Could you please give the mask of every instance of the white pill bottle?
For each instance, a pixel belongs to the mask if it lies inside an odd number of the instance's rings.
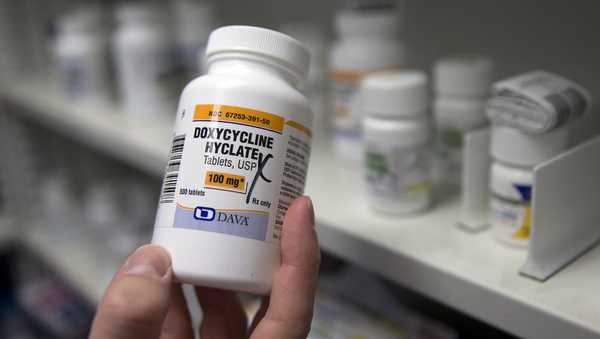
[[[399,34],[401,19],[399,11],[394,8],[382,7],[384,8],[366,8],[344,9],[337,12],[335,18],[335,27],[337,34],[337,40],[332,47],[330,58],[330,72],[331,99],[333,103],[333,144],[337,157],[357,164],[361,159],[361,122],[356,95],[360,81],[367,74],[381,70],[399,68],[406,63],[405,49]]]
[[[359,97],[361,114],[365,116],[363,121],[364,141],[364,152],[363,165],[367,188],[368,203],[375,210],[387,213],[400,214],[414,213],[424,210],[429,206],[431,198],[431,164],[430,159],[431,121],[428,113],[429,103],[427,76],[423,72],[415,71],[374,72],[361,82]]]
[[[501,243],[512,247],[523,248],[527,247],[531,233],[532,211],[531,205],[534,180],[534,167],[558,155],[568,148],[568,129],[563,127],[544,134],[526,134],[515,128],[497,125],[492,127],[491,153],[493,160],[490,177],[490,222],[494,236]]]
[[[206,45],[209,35],[217,26],[217,20],[216,11],[213,3],[209,1],[183,0],[173,0],[174,23],[175,27],[177,44],[176,48],[177,56],[181,65],[185,71],[187,78],[192,79],[202,74],[205,68],[204,61],[204,57]]]
[[[172,38],[170,31],[163,13],[158,5],[141,2],[124,3],[117,8],[116,15],[120,26],[113,35],[113,49],[116,72],[122,103],[127,114],[133,118],[164,117],[170,116],[176,101],[177,77],[173,55]]]
[[[58,25],[59,31],[53,49],[55,64],[61,90],[66,97],[73,101],[95,104],[103,103],[110,99],[111,95],[109,74],[108,41],[101,28],[102,13],[99,8],[89,7],[91,8],[82,8],[63,16],[60,20]]]
[[[456,56],[444,58],[437,62],[434,68],[434,88],[436,95],[434,103],[434,118],[436,129],[435,151],[437,156],[436,163],[436,179],[456,185],[460,183],[462,175],[463,141],[465,134],[476,129],[482,128],[488,124],[488,120],[485,114],[485,108],[491,89],[493,73],[493,63],[490,59],[480,56]]]
[[[174,274],[179,282],[264,294],[270,290],[275,269],[280,265],[280,241],[284,216],[290,203],[303,192],[310,151],[312,115],[308,101],[298,89],[308,72],[309,53],[299,42],[279,32],[251,26],[227,26],[215,30],[210,36],[206,53],[208,73],[190,82],[182,93],[178,109],[170,159],[166,171],[156,219],[153,243],[164,246],[171,254]]]

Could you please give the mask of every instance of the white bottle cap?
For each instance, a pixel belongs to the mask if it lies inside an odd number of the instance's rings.
[[[206,58],[219,53],[228,52],[239,52],[265,56],[273,59],[287,66],[298,73],[305,79],[308,72],[310,58],[308,50],[301,43],[285,34],[275,31],[263,28],[250,26],[226,26],[217,29],[210,34],[206,50]]]
[[[181,38],[191,41],[207,39],[211,31],[217,27],[216,11],[212,2],[208,2],[188,0],[177,0],[173,2],[173,6],[176,17],[176,23],[179,30],[179,34],[184,36]]]
[[[61,32],[75,33],[80,32],[89,32],[100,31],[103,19],[103,13],[100,7],[89,6],[91,7],[82,7],[66,14],[60,18],[58,25]]]
[[[336,31],[340,34],[345,35],[365,35],[369,36],[376,35],[379,37],[384,36],[393,36],[399,33],[402,21],[399,11],[395,9],[375,10],[346,10],[339,10],[335,15],[335,19],[334,23]]]
[[[444,58],[438,61],[434,68],[434,88],[436,92],[443,94],[487,97],[491,91],[491,87],[493,74],[493,63],[490,59],[480,56],[457,56]]]
[[[183,15],[196,18],[197,21],[212,20],[214,19],[215,11],[215,7],[213,3],[208,1],[184,0],[174,0],[173,3],[174,9],[179,15]]]
[[[370,115],[374,115],[388,117],[410,117],[425,114],[429,104],[429,98],[427,84],[427,76],[424,72],[418,71],[382,71],[373,73],[365,77],[361,82],[359,96],[361,111],[365,112]]]
[[[491,140],[491,153],[492,157],[502,162],[519,166],[525,166],[530,167],[535,166],[556,156],[568,148],[568,129],[564,127],[556,129],[548,133],[542,134],[530,134],[524,133],[517,129],[500,125],[494,125],[492,129]]]
[[[159,6],[152,3],[140,2],[126,2],[119,5],[116,9],[116,14],[117,20],[121,23],[128,23],[154,21],[160,21],[165,19],[163,12]]]

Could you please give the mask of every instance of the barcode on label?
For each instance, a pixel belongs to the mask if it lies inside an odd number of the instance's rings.
[[[185,135],[179,135],[174,137],[170,154],[165,173],[159,203],[173,203],[175,195],[178,178],[182,155],[184,149]]]

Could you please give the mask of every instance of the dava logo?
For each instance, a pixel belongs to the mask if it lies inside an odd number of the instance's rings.
[[[230,213],[222,211],[218,211],[209,207],[205,207],[199,206],[194,209],[194,218],[198,220],[209,221],[222,222],[230,224],[234,224],[244,226],[249,226],[249,216],[234,213]]]
[[[207,207],[203,207],[199,206],[195,208],[194,213],[194,218],[199,220],[210,221],[214,220],[215,218],[216,212],[213,208]]]

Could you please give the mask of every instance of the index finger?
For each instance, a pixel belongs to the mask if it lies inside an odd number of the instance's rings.
[[[312,318],[320,261],[320,254],[314,222],[314,213],[311,200],[307,197],[300,197],[293,202],[288,210],[285,218],[281,243],[282,263],[275,275],[269,305],[264,317],[258,324],[251,338],[256,339],[279,338],[305,338],[309,330]]]

